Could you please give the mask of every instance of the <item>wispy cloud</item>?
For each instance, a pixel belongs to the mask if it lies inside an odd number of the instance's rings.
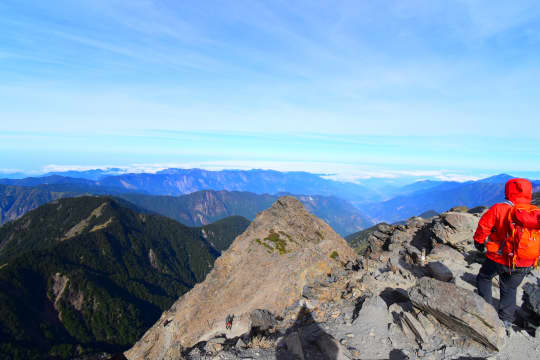
[[[14,168],[0,168],[0,173],[7,174],[17,173],[21,173],[24,172],[23,170]]]

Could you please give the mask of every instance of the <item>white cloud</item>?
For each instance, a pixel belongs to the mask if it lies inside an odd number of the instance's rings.
[[[13,173],[19,173],[24,171],[20,169],[10,168],[0,168],[0,173],[6,174]]]

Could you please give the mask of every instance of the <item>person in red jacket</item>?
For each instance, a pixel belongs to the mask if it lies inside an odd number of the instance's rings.
[[[474,244],[477,249],[482,252],[486,249],[486,258],[477,277],[477,286],[478,292],[488,303],[492,304],[492,277],[499,275],[500,299],[498,313],[506,328],[510,329],[514,316],[516,304],[516,293],[518,287],[529,272],[535,261],[528,261],[518,260],[515,268],[510,269],[509,258],[502,253],[502,244],[505,240],[509,231],[509,225],[507,219],[508,213],[515,204],[530,204],[532,196],[532,183],[526,179],[515,178],[508,181],[505,186],[505,202],[493,205],[481,218],[474,236]]]

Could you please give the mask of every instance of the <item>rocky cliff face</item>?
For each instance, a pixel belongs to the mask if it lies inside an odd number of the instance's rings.
[[[127,359],[179,359],[183,350],[224,334],[228,338],[234,338],[249,333],[253,321],[250,316],[256,309],[264,309],[274,316],[282,317],[286,315],[287,308],[300,298],[305,287],[325,280],[342,269],[342,263],[355,260],[355,252],[327,224],[306,211],[297,199],[286,196],[278,199],[271,207],[260,214],[247,229],[216,262],[215,266],[206,279],[177,301],[126,355]],[[230,315],[234,317],[231,330],[226,329],[226,318]]]

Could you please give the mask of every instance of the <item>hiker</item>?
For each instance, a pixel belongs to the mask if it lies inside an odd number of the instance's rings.
[[[516,247],[514,243],[526,244],[530,241],[534,241],[535,237],[538,244],[538,229],[535,236],[528,236],[531,232],[528,227],[524,227],[516,220],[516,216],[537,211],[535,206],[530,204],[532,196],[532,183],[525,179],[514,178],[505,183],[505,202],[493,205],[481,218],[474,236],[474,246],[481,252],[486,251],[486,258],[477,277],[477,286],[478,292],[488,303],[492,304],[492,277],[499,275],[500,300],[498,310],[499,317],[509,333],[514,319],[517,288],[530,271],[532,266],[536,266],[540,249],[540,245],[532,246],[527,253]],[[527,231],[527,239],[517,238]]]
[[[232,328],[233,318],[234,320],[234,315],[228,315],[226,318],[226,329],[229,330]]]

